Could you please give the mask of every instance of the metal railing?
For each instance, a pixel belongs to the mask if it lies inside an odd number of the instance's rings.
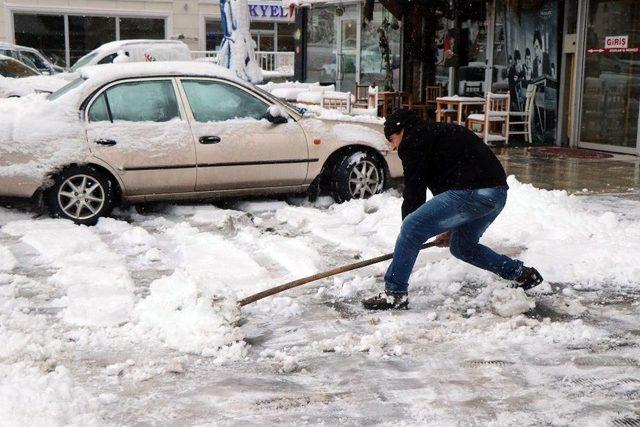
[[[256,58],[261,68],[266,71],[277,71],[285,69],[293,70],[295,53],[293,52],[280,52],[256,51]],[[218,55],[218,51],[191,51],[192,59],[214,58]]]

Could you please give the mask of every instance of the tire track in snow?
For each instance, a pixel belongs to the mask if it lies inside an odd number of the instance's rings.
[[[133,284],[123,259],[108,247],[91,228],[75,225],[68,221],[47,219],[38,221],[28,220],[12,222],[4,226],[2,230],[9,235],[18,236],[22,242],[34,248],[43,260],[57,270],[48,280],[51,284],[63,287],[67,292],[60,302],[65,306],[63,318],[67,323],[79,326],[113,326],[129,321],[133,305]]]

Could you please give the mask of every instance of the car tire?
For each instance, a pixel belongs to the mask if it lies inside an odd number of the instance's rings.
[[[379,159],[367,152],[358,150],[349,153],[342,157],[336,164],[332,172],[332,196],[337,202],[341,202],[356,199],[368,198],[375,194],[380,193],[384,189],[386,178],[384,169],[381,164]]]
[[[54,185],[47,191],[46,200],[52,217],[68,219],[77,224],[88,225],[95,225],[99,218],[110,214],[114,203],[114,185],[104,173],[92,166],[74,166],[66,169],[54,177]]]

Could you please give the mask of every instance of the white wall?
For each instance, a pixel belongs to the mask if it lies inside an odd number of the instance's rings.
[[[191,49],[196,50],[204,49],[204,17],[219,18],[220,14],[218,0],[181,0],[177,1],[165,0],[134,0],[118,1],[96,0],[2,0],[0,4],[0,41],[14,42],[14,37],[12,12],[47,13],[70,13],[118,16],[142,16],[167,18],[167,38],[175,38],[179,35],[183,36],[183,41],[188,44]]]

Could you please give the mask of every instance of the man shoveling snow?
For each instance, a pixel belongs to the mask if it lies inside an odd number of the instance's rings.
[[[402,209],[403,224],[394,249],[393,260],[385,276],[385,292],[363,301],[364,308],[374,310],[400,309],[408,307],[408,280],[422,244],[436,235],[441,246],[449,246],[453,256],[475,266],[492,272],[505,279],[513,281],[520,287],[527,290],[541,283],[543,278],[535,268],[527,267],[522,262],[497,253],[479,243],[481,236],[501,212],[506,202],[508,188],[504,169],[494,154],[471,130],[454,124],[430,122],[420,119],[413,111],[399,110],[387,118],[384,130],[393,150],[397,150],[403,165],[405,186]],[[426,202],[427,187],[435,196]]]

